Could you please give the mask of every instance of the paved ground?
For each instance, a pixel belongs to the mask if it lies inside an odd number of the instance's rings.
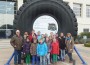
[[[0,65],[4,65],[12,54],[13,53],[13,49],[10,44],[9,41],[9,39],[5,40],[6,39],[0,39]],[[84,47],[83,44],[76,44],[78,45],[74,45],[77,47],[80,52],[80,53],[82,56],[86,61],[88,65],[90,64],[90,48]],[[76,61],[76,65],[83,65],[81,61],[75,52],[73,53],[73,57]],[[60,62],[62,61],[58,62],[58,64],[56,65],[72,65],[74,64],[70,64],[68,60],[68,56],[66,56],[66,58],[65,62]],[[13,58],[10,64],[13,65]],[[24,65],[25,65],[25,64],[24,63]]]
[[[90,65],[90,47],[88,48],[89,47],[84,47],[84,45],[82,44],[78,44],[80,45],[76,45],[76,46],[79,51],[81,55],[84,59],[88,65]]]

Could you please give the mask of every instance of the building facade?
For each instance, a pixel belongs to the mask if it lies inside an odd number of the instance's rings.
[[[26,0],[0,0],[0,38],[4,38],[11,37],[13,34],[13,21],[14,17],[17,12],[17,11],[22,5]],[[65,1],[67,3],[69,3],[67,4],[71,7],[75,14],[77,18],[78,26],[78,34],[80,34],[82,32],[90,32],[90,0],[62,0]]]
[[[78,26],[78,34],[82,32],[90,32],[90,0],[63,0],[68,3],[74,12],[77,18]]]

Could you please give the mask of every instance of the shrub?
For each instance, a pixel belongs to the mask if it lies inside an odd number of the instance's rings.
[[[80,44],[84,44],[84,40],[82,39],[80,39],[79,42]]]
[[[90,43],[87,43],[83,45],[86,47],[90,47]]]
[[[87,32],[83,32],[79,35],[83,38],[83,36],[87,36],[87,38],[90,38],[90,32],[86,33]]]

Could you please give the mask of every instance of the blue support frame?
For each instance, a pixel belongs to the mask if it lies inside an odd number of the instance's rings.
[[[74,49],[82,62],[83,65],[87,65],[87,64],[78,51],[78,50],[74,45]]]
[[[14,51],[12,55],[6,63],[6,64],[3,65],[10,65],[10,63],[13,57],[14,57],[14,53],[15,53]]]
[[[87,65],[87,64],[78,51],[78,50],[74,45],[74,49],[77,54],[82,62],[83,65]],[[10,65],[10,63],[13,57],[14,57],[14,53],[15,53],[14,51],[11,57],[10,57],[6,64],[3,65]]]

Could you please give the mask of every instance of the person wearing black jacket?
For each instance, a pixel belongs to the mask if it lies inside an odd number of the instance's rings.
[[[65,59],[65,50],[66,46],[65,41],[65,37],[63,33],[60,33],[59,41],[59,45],[61,53],[60,56],[60,57],[63,62]]]

